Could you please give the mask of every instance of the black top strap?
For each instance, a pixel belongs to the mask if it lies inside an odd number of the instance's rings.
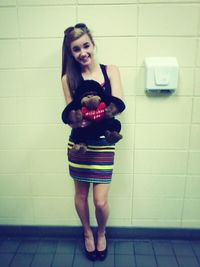
[[[100,64],[101,69],[106,83],[107,82],[109,81],[109,80],[106,69],[106,66],[102,64]]]
[[[100,64],[101,69],[104,77],[105,82],[104,86],[103,86],[106,93],[106,94],[111,95],[112,95],[112,92],[109,78],[106,70],[106,66],[102,64]]]

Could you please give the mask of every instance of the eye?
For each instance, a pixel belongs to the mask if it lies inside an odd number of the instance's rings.
[[[73,47],[72,51],[73,49],[73,52],[79,52],[80,51],[80,47]]]
[[[89,43],[85,43],[83,47],[86,49],[90,47],[90,44]]]

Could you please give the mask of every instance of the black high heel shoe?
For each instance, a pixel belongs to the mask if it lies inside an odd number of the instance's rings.
[[[106,259],[107,255],[107,251],[108,251],[107,247],[102,251],[97,251],[99,250],[96,251],[97,257],[100,261],[104,261]]]
[[[86,257],[91,261],[95,261],[97,259],[97,255],[96,250],[92,251],[91,252],[87,250],[85,243],[85,236],[83,236],[84,242],[84,249]]]
[[[87,258],[91,261],[95,261],[97,258],[96,250],[95,250],[91,252],[87,251],[86,246],[85,249],[85,254]]]
[[[104,250],[100,251],[96,249],[96,253],[97,257],[100,261],[104,261],[106,259],[108,250],[107,245],[107,241],[106,244],[106,248]],[[106,240],[106,235],[105,238]]]

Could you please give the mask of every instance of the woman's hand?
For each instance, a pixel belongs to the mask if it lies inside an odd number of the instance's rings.
[[[90,124],[92,123],[88,121],[84,119],[83,120],[83,116],[81,110],[72,110],[69,114],[69,119],[71,123],[70,124],[69,123],[70,127],[75,128],[81,128],[79,127],[83,128],[89,125]]]
[[[88,126],[92,123],[89,121],[83,120],[83,121],[76,123],[69,124],[70,127],[73,128],[83,128]]]
[[[82,113],[81,110],[73,110],[69,112],[69,114],[68,118],[71,123],[72,121],[72,125],[74,123],[78,123],[82,121],[83,119]]]
[[[108,118],[112,118],[116,115],[118,114],[118,110],[115,104],[111,102],[105,109],[105,117]]]

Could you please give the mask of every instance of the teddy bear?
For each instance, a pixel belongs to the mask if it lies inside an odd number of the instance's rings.
[[[66,106],[62,113],[62,119],[65,124],[73,125],[77,124],[79,126],[72,129],[72,132],[74,144],[71,151],[85,153],[87,150],[87,140],[97,139],[101,136],[105,136],[106,140],[110,143],[115,143],[122,139],[122,135],[120,134],[121,126],[121,122],[113,117],[125,109],[125,105],[123,101],[117,97],[111,96],[105,93],[103,89],[99,83],[93,80],[85,80],[78,86],[75,92],[74,99],[71,103]]]

